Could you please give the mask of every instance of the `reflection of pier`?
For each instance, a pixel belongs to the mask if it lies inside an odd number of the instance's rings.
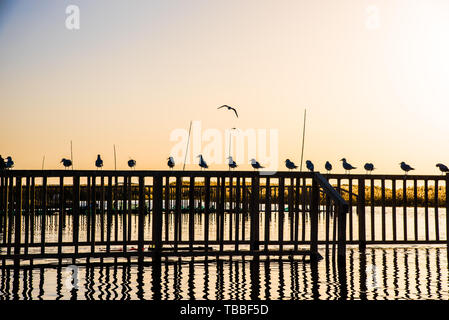
[[[255,172],[203,171],[16,171],[1,172],[0,198],[1,226],[1,257],[4,264],[12,260],[17,266],[22,260],[54,259],[135,258],[142,262],[150,258],[193,256],[289,256],[302,255],[314,260],[318,257],[318,244],[325,242],[328,250],[330,244],[339,257],[345,257],[345,221],[348,208],[345,202],[320,173],[281,172],[267,176]],[[322,211],[326,214],[325,238],[319,238],[319,226],[320,204],[323,200],[325,204]],[[48,235],[47,218],[56,213],[57,221],[52,226],[54,237]],[[136,226],[130,222],[134,211],[138,219]],[[273,216],[277,222],[277,231],[272,228]],[[66,228],[67,222],[72,227]]]

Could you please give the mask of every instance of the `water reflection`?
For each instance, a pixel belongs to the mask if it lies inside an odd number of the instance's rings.
[[[0,300],[54,299],[59,300],[125,300],[134,299],[171,300],[175,299],[208,300],[230,299],[235,300],[250,300],[353,299],[369,300],[390,299],[449,299],[449,286],[447,248],[432,247],[399,248],[368,248],[364,254],[356,249],[349,249],[346,261],[338,263],[330,256],[316,263],[311,263],[300,260],[281,260],[276,258],[264,259],[251,258],[239,259],[234,258],[218,259],[181,259],[163,260],[158,263],[142,265],[114,260],[88,263],[78,266],[79,288],[70,290],[67,285],[68,273],[65,266],[52,265],[36,267],[24,266],[19,269],[6,267],[0,268]]]

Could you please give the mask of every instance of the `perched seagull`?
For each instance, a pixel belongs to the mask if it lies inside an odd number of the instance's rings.
[[[69,159],[65,159],[64,157],[61,161],[62,164],[63,162],[63,166],[66,168],[70,167],[71,165],[72,167],[72,161]]]
[[[224,108],[224,107],[228,109],[229,110],[233,110],[235,114],[237,117],[238,119],[238,115],[236,109],[230,106],[226,105],[223,105],[219,107],[216,109]]]
[[[313,163],[309,160],[306,161],[306,166],[308,170],[312,172],[314,171],[314,167]]]
[[[411,170],[416,170],[409,165],[404,162],[401,162],[400,165],[401,169],[405,172],[406,175],[407,173],[407,172]]]
[[[98,168],[102,168],[103,166],[103,161],[98,153],[97,158],[97,160],[95,162],[95,166]]]
[[[252,159],[250,160],[251,164],[251,165],[255,170],[258,169],[264,168],[264,167],[260,165],[261,164],[254,159]]]
[[[235,169],[237,166],[236,162],[233,160],[232,156],[230,156],[226,159],[230,160],[228,162],[229,169]]]
[[[375,168],[373,164],[371,163],[365,163],[364,168],[367,172],[367,173],[369,172],[371,173]]]
[[[128,162],[128,165],[130,168],[134,168],[135,170],[136,162],[136,161],[132,159],[131,158]]]
[[[0,157],[0,171],[3,170],[5,170],[6,167],[4,159],[1,157],[1,154]]]
[[[345,173],[349,173],[351,169],[356,169],[356,167],[353,167],[351,164],[347,163],[346,158],[343,158],[339,161],[343,161],[343,168],[345,169]]]
[[[12,156],[9,156],[6,158],[7,160],[5,164],[5,168],[7,169],[11,169],[14,165],[14,162],[11,157]]]
[[[173,169],[174,165],[175,167],[175,162],[173,158],[173,157],[170,156],[168,159],[167,165],[171,168],[169,169]]]
[[[296,169],[297,167],[293,162],[288,159],[286,159],[285,162],[286,167],[290,170]]]
[[[325,166],[325,170],[326,168],[328,175],[332,169],[332,166],[330,162],[328,161],[326,161]]]
[[[207,163],[206,163],[201,154],[200,155],[196,156],[200,158],[199,162],[199,166],[203,169],[207,169],[208,167]]]
[[[443,174],[449,172],[449,168],[446,165],[439,163],[435,165],[437,166],[435,167],[438,167]]]

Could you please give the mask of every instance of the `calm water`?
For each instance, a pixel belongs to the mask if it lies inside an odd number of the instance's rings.
[[[449,299],[449,267],[446,246],[384,246],[369,247],[364,254],[354,247],[349,247],[345,266],[340,266],[330,257],[326,257],[324,247],[319,250],[325,258],[314,265],[300,260],[283,260],[275,259],[254,261],[250,258],[198,259],[179,259],[163,260],[161,264],[140,266],[120,260],[116,264],[113,259],[91,260],[90,266],[79,260],[73,270],[64,266],[50,265],[43,267],[24,267],[18,270],[10,268],[0,268],[0,300],[23,299],[81,299],[115,300],[128,299],[195,299],[204,300],[237,299],[241,300],[256,299],[307,299],[367,299],[371,300],[394,299]],[[57,241],[58,216],[48,216],[45,233],[48,241]],[[424,238],[424,210],[419,209],[418,215],[419,238]],[[440,238],[445,240],[445,211],[439,210]],[[195,217],[196,238],[202,239],[203,219],[199,215]],[[409,237],[413,237],[413,209],[407,212]],[[273,239],[277,238],[277,215],[273,214],[270,229]],[[375,218],[376,223],[375,238],[380,239],[381,231],[377,224],[381,218],[381,212],[376,207]],[[71,233],[71,217],[67,217],[64,235],[69,241]],[[391,210],[387,210],[387,239],[391,239]],[[132,216],[132,238],[137,240],[137,216]],[[86,237],[86,219],[82,215],[80,227],[82,241]],[[429,208],[431,239],[436,237],[432,225],[435,216],[433,210]],[[35,219],[35,240],[40,240],[40,216]],[[320,239],[324,238],[324,218],[320,217]],[[289,239],[289,218],[285,218],[285,238]],[[118,239],[122,240],[121,227],[121,216],[117,221]],[[370,215],[367,209],[367,238],[371,240],[369,220]],[[398,230],[401,230],[402,211],[397,211]],[[186,236],[188,228],[188,214],[182,224]],[[230,223],[231,216],[225,216],[225,231]],[[151,218],[145,221],[147,230],[151,230]],[[357,230],[357,215],[354,214],[353,229]],[[169,234],[171,239],[173,225],[169,218]],[[74,276],[77,280],[78,289],[72,289]],[[262,214],[260,226],[263,235],[264,222]],[[97,232],[101,221],[97,217]],[[249,223],[245,224],[249,235]],[[97,233],[96,238],[100,240],[101,234]],[[212,224],[211,234],[215,232]],[[66,265],[72,261],[65,261]]]

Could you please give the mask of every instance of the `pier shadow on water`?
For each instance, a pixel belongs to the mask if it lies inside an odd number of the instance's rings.
[[[449,283],[447,253],[446,247],[428,246],[413,247],[369,248],[364,254],[357,249],[348,249],[346,263],[338,263],[329,256],[315,263],[305,262],[301,260],[244,258],[199,259],[164,259],[158,263],[137,264],[107,259],[89,262],[74,266],[60,265],[9,267],[0,268],[0,300],[184,300],[311,300],[315,299],[332,300],[340,300],[428,299],[449,300]]]

